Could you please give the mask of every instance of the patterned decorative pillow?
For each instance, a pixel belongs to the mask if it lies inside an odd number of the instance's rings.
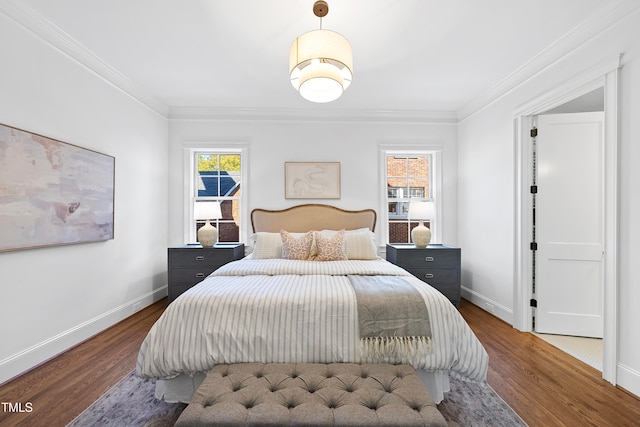
[[[379,259],[378,250],[376,245],[375,234],[368,228],[360,228],[362,229],[346,230],[344,234],[345,250],[348,260],[372,260]],[[323,230],[319,233],[326,239],[335,236],[338,231],[334,230]],[[312,256],[314,256],[316,251],[316,243],[312,247]]]
[[[316,231],[314,232],[316,247],[316,255],[315,260],[320,261],[348,260],[345,248],[344,236],[345,232],[344,229],[337,232],[331,237],[326,237],[320,232]]]
[[[282,258],[286,259],[301,260],[308,260],[311,255],[311,248],[313,241],[313,232],[307,232],[301,237],[296,237],[290,233],[284,230],[281,230],[282,246]]]

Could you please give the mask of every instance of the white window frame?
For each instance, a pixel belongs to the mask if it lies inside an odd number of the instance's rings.
[[[442,149],[440,145],[437,146],[429,145],[404,146],[392,144],[380,144],[380,173],[381,181],[380,188],[382,193],[380,210],[380,227],[379,227],[381,247],[384,247],[389,241],[389,222],[387,188],[387,156],[394,155],[399,155],[403,156],[412,155],[431,155],[430,174],[430,186],[431,196],[430,200],[434,202],[436,214],[433,220],[430,228],[432,233],[431,243],[441,243],[443,226],[442,221],[443,216],[442,213]]]
[[[186,242],[197,242],[196,223],[194,219],[194,209],[196,184],[195,180],[196,174],[196,164],[195,157],[197,153],[205,153],[209,152],[221,154],[240,154],[241,158],[241,171],[240,220],[239,239],[241,243],[247,242],[247,222],[249,219],[247,208],[248,200],[248,146],[245,144],[221,143],[210,144],[204,143],[191,143],[185,144],[184,153],[184,185],[183,234]]]

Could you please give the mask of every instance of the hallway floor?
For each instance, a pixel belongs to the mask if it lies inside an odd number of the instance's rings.
[[[603,370],[602,353],[602,339],[567,336],[535,333],[535,335],[556,347],[580,360],[601,371]]]

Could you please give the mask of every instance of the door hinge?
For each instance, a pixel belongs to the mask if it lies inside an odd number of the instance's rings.
[[[534,185],[530,186],[530,193],[533,194],[537,194],[538,190],[538,186],[537,185]]]
[[[530,245],[530,250],[535,251],[539,250],[538,249],[537,246],[537,242],[531,242]]]
[[[535,307],[533,308],[537,307],[537,300],[535,299],[531,299],[530,302],[530,307]]]
[[[535,207],[532,211],[532,224],[535,228],[536,224],[536,211]]]
[[[530,131],[530,137],[533,138],[537,137],[538,131],[536,127],[533,127]]]

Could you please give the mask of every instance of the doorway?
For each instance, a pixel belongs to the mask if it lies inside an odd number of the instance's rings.
[[[603,274],[603,202],[604,88],[599,88],[570,102],[534,117],[536,127],[533,160],[534,179],[537,191],[533,193],[535,250],[531,255],[534,262],[533,293],[536,304],[532,311],[534,331],[538,337],[602,372],[603,296],[604,285]]]
[[[535,311],[532,293],[534,265],[531,255],[531,247],[534,237],[532,231],[534,220],[531,196],[531,182],[533,173],[530,131],[534,124],[534,117],[569,104],[585,95],[604,88],[604,109],[605,113],[604,138],[604,165],[603,206],[604,230],[602,275],[604,284],[603,295],[603,363],[602,368],[603,378],[611,383],[616,385],[617,349],[617,241],[618,129],[618,89],[620,58],[617,57],[596,66],[568,82],[545,93],[516,109],[514,117],[516,168],[515,172],[516,186],[515,250],[514,327],[525,332],[534,332],[533,315]]]

